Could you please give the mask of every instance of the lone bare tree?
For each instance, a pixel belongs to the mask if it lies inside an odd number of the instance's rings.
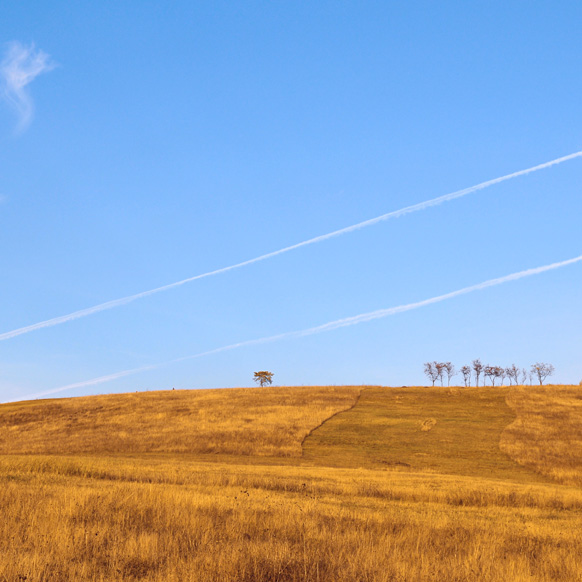
[[[545,380],[554,373],[555,369],[553,365],[545,363],[540,363],[538,362],[531,366],[531,371],[534,377],[538,377],[537,378],[541,386]]]
[[[452,377],[457,374],[456,373],[455,366],[451,362],[447,362],[443,364],[443,370],[446,374],[447,376],[448,386],[450,386],[450,381]]]
[[[483,371],[484,367],[480,360],[481,359],[476,359],[472,362],[472,366],[475,373],[476,381],[476,385],[478,388],[479,384],[479,378],[481,374]]]
[[[266,385],[271,385],[274,374],[268,371],[259,371],[254,373],[254,381],[262,387]]]
[[[470,366],[466,365],[465,365],[460,370],[463,377],[465,387],[469,387],[471,384],[471,379],[472,371]]]
[[[424,364],[424,373],[431,381],[434,388],[435,381],[439,378],[439,371],[437,368],[437,362],[428,362]]]

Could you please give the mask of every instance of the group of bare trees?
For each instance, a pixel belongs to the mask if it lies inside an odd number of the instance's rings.
[[[437,381],[443,386],[445,377],[449,386],[452,377],[461,373],[465,387],[469,387],[474,377],[475,385],[479,386],[480,378],[483,377],[483,386],[488,379],[491,386],[503,385],[507,378],[510,385],[520,385],[531,384],[536,380],[541,386],[546,379],[554,373],[554,365],[539,362],[532,365],[529,371],[524,368],[520,368],[514,364],[509,367],[504,367],[488,365],[483,365],[480,359],[476,359],[469,365],[462,366],[458,372],[452,362],[428,362],[424,364],[424,372],[434,386]]]
[[[450,380],[456,373],[455,366],[450,362],[435,362],[428,362],[424,364],[424,372],[431,381],[434,387],[436,380],[440,380],[442,386],[444,378],[446,375],[448,385],[450,385]]]

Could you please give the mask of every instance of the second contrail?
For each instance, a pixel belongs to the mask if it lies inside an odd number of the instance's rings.
[[[232,344],[193,355],[178,358],[162,363],[122,371],[92,379],[63,386],[35,394],[26,396],[27,399],[38,398],[69,390],[92,386],[112,381],[124,377],[177,363],[239,348],[273,342],[285,339],[298,338],[334,330],[424,307],[466,294],[567,266],[575,263],[582,262],[582,255],[577,257],[543,266],[522,271],[494,279],[421,301],[379,310],[337,320],[321,325],[298,331],[288,332],[276,335]]]
[[[44,328],[50,327],[78,319],[103,311],[131,303],[136,300],[174,288],[196,280],[220,274],[265,260],[305,246],[317,243],[361,229],[389,219],[396,218],[453,200],[502,182],[556,165],[582,156],[582,150],[523,170],[518,171],[457,191],[413,205],[325,234],[301,242],[242,262],[191,277],[153,289],[103,303],[64,315],[12,330],[0,334],[0,341],[9,339]]]

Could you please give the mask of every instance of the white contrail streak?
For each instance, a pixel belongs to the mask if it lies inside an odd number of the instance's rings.
[[[389,219],[396,218],[453,200],[502,182],[556,165],[582,156],[582,150],[535,166],[500,177],[448,194],[394,211],[323,235],[232,265],[198,275],[146,291],[103,303],[62,316],[57,317],[0,334],[0,341],[5,340],[40,329],[54,326],[127,304],[139,299],[186,284],[196,280],[220,274],[271,258],[305,246],[317,243],[361,229]]]
[[[506,276],[494,279],[421,301],[379,310],[337,320],[321,325],[298,331],[288,332],[276,335],[232,344],[193,355],[183,357],[157,364],[127,370],[81,382],[71,384],[25,397],[27,399],[42,397],[69,390],[97,385],[130,375],[159,368],[180,362],[235,349],[245,347],[278,341],[284,339],[298,338],[334,330],[424,307],[466,294],[563,267],[582,261],[582,255],[571,259],[514,273]]]

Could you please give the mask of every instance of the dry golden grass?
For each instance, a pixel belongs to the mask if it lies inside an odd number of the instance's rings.
[[[481,477],[492,477],[524,482],[540,482],[545,480],[532,470],[521,466],[500,450],[499,443],[502,432],[515,418],[515,414],[504,400],[510,389],[489,387],[454,389],[435,387],[413,387],[401,388],[371,387],[364,390],[355,407],[331,419],[307,438],[304,444],[304,459],[317,464],[348,467],[385,467],[407,471],[425,471]],[[422,430],[423,425],[431,430]]]
[[[500,481],[453,476],[326,468],[259,466],[144,459],[57,458],[3,457],[0,462],[0,581],[32,580],[41,582],[146,580],[163,582],[290,581],[387,581],[530,582],[579,580],[582,569],[582,494],[580,490],[543,485],[527,486]]]
[[[126,582],[373,582],[573,582],[582,580],[582,488],[549,482],[549,477],[576,484],[576,456],[566,449],[580,440],[576,388],[518,389],[395,389],[366,387],[353,409],[359,388],[303,388],[157,393],[0,405],[0,450],[10,454],[0,455],[0,582]],[[298,456],[304,436],[327,416],[331,417],[305,439],[303,457]],[[500,436],[503,449],[528,466],[524,468],[500,450]],[[121,429],[129,433],[125,439],[108,437]],[[44,434],[55,441],[43,445]]]
[[[15,403],[0,405],[0,454],[31,453],[40,454],[87,453],[96,454],[162,452],[217,453],[239,455],[301,456],[301,442],[310,431],[332,415],[354,405],[362,387],[287,387],[282,388],[164,391],[109,395]]]
[[[520,387],[508,392],[507,401],[518,417],[504,430],[501,441],[501,448],[517,462],[561,483],[582,486],[582,386],[545,386],[543,387]]]

